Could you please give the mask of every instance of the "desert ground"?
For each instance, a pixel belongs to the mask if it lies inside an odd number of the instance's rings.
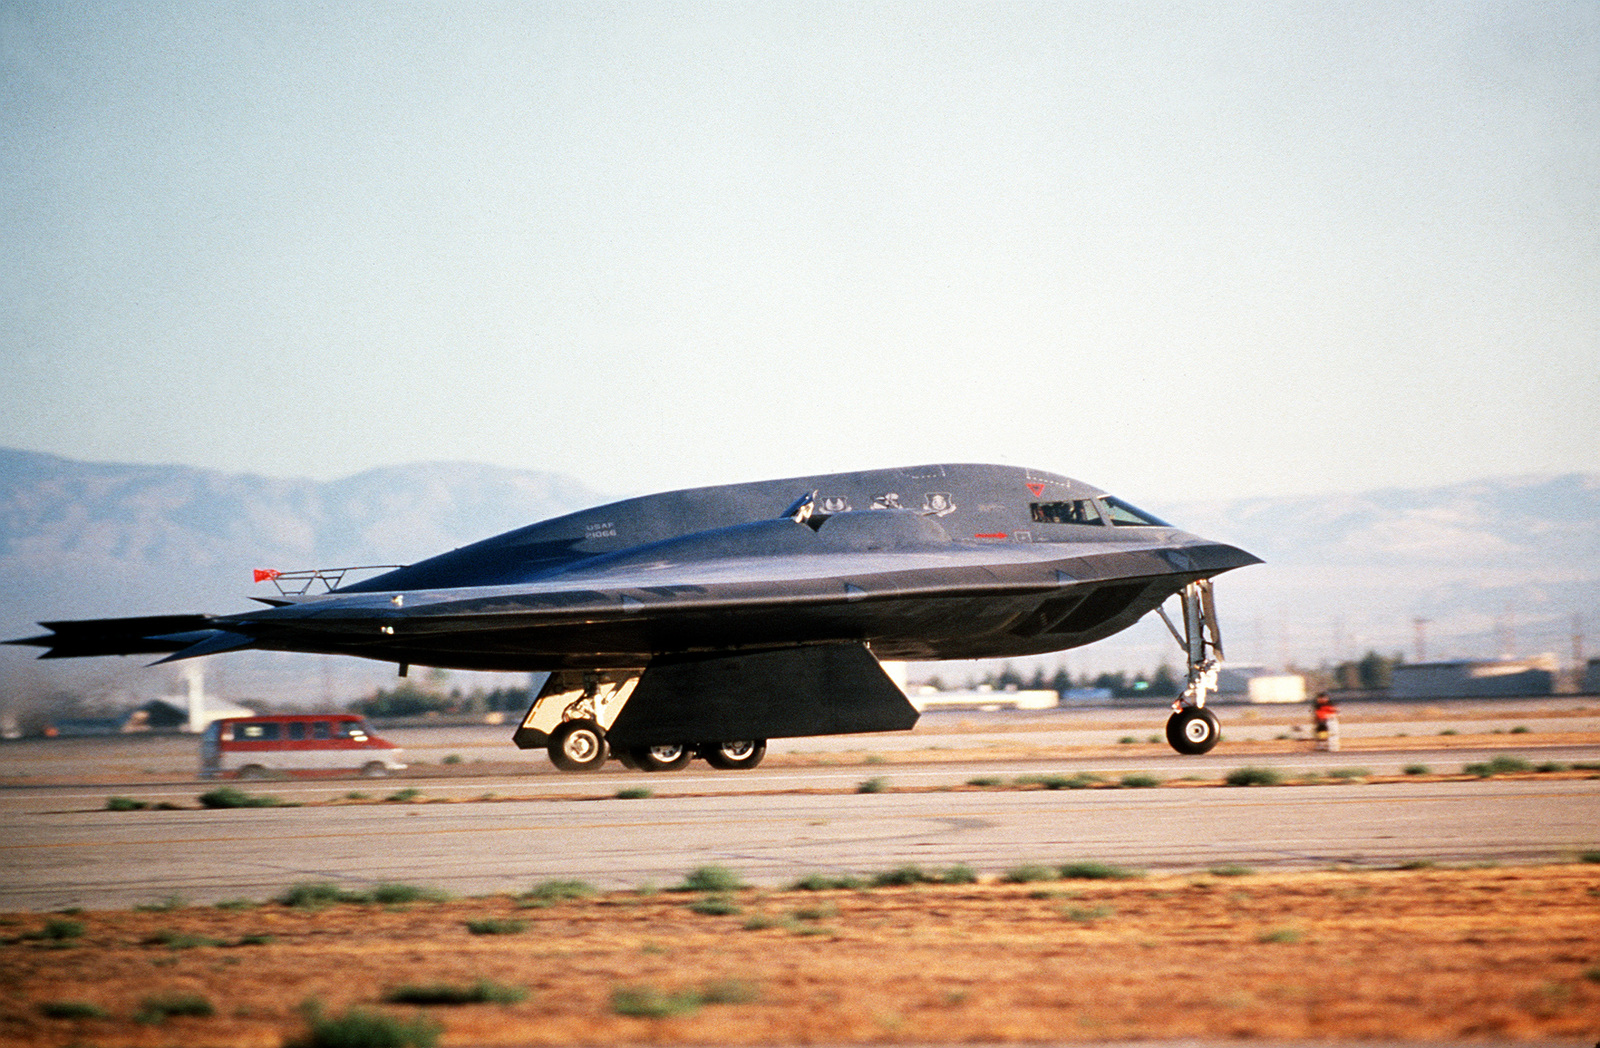
[[[599,893],[558,881],[529,886],[526,894],[440,901],[393,885],[375,900],[329,901],[308,886],[275,900],[186,907],[179,900],[138,910],[0,916],[0,1043],[17,1046],[279,1045],[308,1035],[308,1009],[341,1021],[354,1009],[388,1015],[402,1033],[436,1034],[441,1045],[1000,1043],[1193,1038],[1364,1041],[1556,1041],[1590,1044],[1600,1035],[1600,863],[1562,865],[1267,873],[1229,867],[1179,876],[1107,877],[1118,870],[1021,868],[985,883],[862,884],[821,890],[731,888],[710,871],[684,878],[701,889]],[[902,869],[879,874],[878,882],[916,880]]]

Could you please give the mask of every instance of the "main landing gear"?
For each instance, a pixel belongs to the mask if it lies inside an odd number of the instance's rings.
[[[611,751],[602,728],[591,719],[573,719],[562,723],[550,734],[547,751],[553,764],[562,771],[575,772],[599,770],[611,755],[629,768],[648,772],[680,771],[697,755],[718,770],[749,770],[759,765],[766,751],[766,739],[760,739],[702,743],[693,745],[678,743],[637,746]]]
[[[1174,637],[1185,650],[1188,676],[1186,690],[1174,703],[1166,727],[1167,741],[1180,754],[1198,755],[1209,752],[1221,738],[1218,719],[1205,705],[1207,693],[1216,687],[1217,674],[1223,655],[1215,607],[1211,579],[1191,583],[1182,590],[1184,631],[1181,637],[1163,608],[1158,611]]]

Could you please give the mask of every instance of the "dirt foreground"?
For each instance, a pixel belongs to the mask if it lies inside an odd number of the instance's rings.
[[[1600,864],[1539,867],[1262,874],[1230,869],[1189,876],[902,886],[814,891],[623,892],[552,901],[536,897],[305,906],[268,903],[0,917],[0,1043],[10,1046],[280,1045],[307,1032],[302,1003],[315,998],[327,1016],[362,1007],[409,1021],[425,1013],[443,1045],[670,1044],[743,1045],[1088,1041],[1188,1038],[1421,1041],[1470,1039],[1595,1041],[1600,1035]],[[409,1005],[385,1001],[403,986],[466,993],[476,987],[523,998],[511,1003]]]

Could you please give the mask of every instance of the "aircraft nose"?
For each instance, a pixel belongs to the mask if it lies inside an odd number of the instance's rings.
[[[1186,570],[1202,570],[1212,574],[1263,563],[1262,559],[1240,548],[1229,544],[1200,539],[1196,544],[1184,546],[1173,552],[1190,563]]]

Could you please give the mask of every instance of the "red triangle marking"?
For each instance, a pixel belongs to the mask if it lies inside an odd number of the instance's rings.
[[[1035,498],[1042,497],[1045,489],[1045,485],[1041,483],[1027,483],[1026,485]]]

